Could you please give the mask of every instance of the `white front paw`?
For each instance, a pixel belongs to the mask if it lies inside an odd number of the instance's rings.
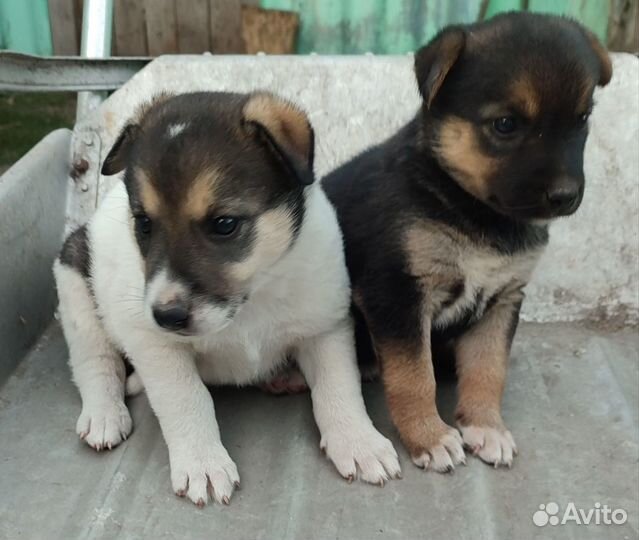
[[[132,430],[132,419],[124,402],[117,401],[102,403],[83,403],[82,411],[76,425],[76,432],[87,444],[96,450],[111,449],[126,439]]]
[[[401,478],[401,470],[397,454],[391,442],[379,433],[373,426],[359,426],[350,429],[346,428],[330,430],[321,437],[320,448],[326,452],[327,456],[334,464],[340,474],[350,482],[359,476],[364,481],[382,486],[391,478]]]
[[[239,486],[240,480],[236,466],[221,443],[213,443],[206,445],[200,442],[194,442],[190,445],[181,445],[177,448],[169,448],[171,467],[171,479],[174,492],[181,497],[186,496],[199,507],[205,506],[208,501],[209,493],[218,503],[229,504],[234,488]]]

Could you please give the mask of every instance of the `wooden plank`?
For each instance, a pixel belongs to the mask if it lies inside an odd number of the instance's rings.
[[[120,56],[144,56],[148,55],[144,5],[142,0],[115,0],[114,9],[114,54]]]
[[[242,32],[246,53],[251,54],[262,52],[269,54],[292,54],[295,50],[295,42],[300,22],[299,15],[294,12],[262,9],[258,7],[243,5],[242,10]]]
[[[608,31],[608,46],[611,51],[621,51],[639,54],[639,0],[612,0]]]
[[[148,48],[148,54],[154,56],[165,54],[175,54],[179,52],[177,38],[177,28],[175,4],[175,0],[144,0],[145,10],[146,29]]]
[[[54,55],[73,56],[79,54],[79,43],[77,35],[75,12],[75,4],[74,0],[48,0],[49,17]]]
[[[242,37],[242,25],[241,4],[240,0],[210,0],[210,29],[211,51],[216,54],[221,54],[244,53],[245,49]]]
[[[176,4],[177,34],[179,53],[201,53],[210,50],[209,30],[209,0],[175,0]]]

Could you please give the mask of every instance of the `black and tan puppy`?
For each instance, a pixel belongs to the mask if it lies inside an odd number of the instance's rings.
[[[517,446],[499,414],[510,348],[524,294],[523,290],[548,239],[548,221],[574,212],[580,204],[584,189],[583,156],[595,86],[609,83],[612,69],[608,55],[592,33],[567,18],[511,12],[484,23],[446,28],[415,55],[415,73],[424,104],[414,119],[384,143],[363,153],[328,176],[323,184],[336,208],[345,239],[347,262],[352,281],[361,362],[367,350],[380,361],[388,406],[403,441],[416,465],[443,472],[464,460],[463,444],[488,463],[511,465]],[[462,434],[442,421],[435,405],[436,388],[431,351],[441,344],[453,344],[458,376],[458,403],[455,416]]]

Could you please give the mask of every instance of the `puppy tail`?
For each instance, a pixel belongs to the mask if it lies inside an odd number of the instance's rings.
[[[134,372],[127,377],[125,388],[125,394],[127,397],[134,396],[140,393],[144,390],[144,386],[138,372]]]

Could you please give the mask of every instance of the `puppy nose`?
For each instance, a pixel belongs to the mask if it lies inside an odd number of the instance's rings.
[[[559,212],[571,209],[579,195],[579,185],[575,182],[561,182],[552,186],[546,191],[546,195],[550,208],[554,211]]]
[[[184,329],[188,326],[190,315],[188,309],[184,304],[174,302],[153,307],[153,316],[156,322],[159,326],[168,330],[175,331]]]

